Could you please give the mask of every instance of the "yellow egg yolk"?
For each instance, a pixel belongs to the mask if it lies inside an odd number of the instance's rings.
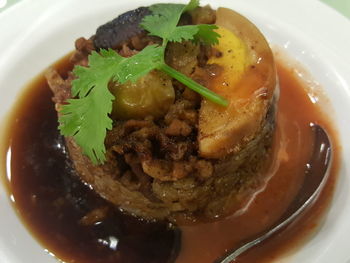
[[[217,92],[224,96],[239,82],[243,75],[246,69],[249,64],[249,54],[247,50],[246,44],[237,36],[231,31],[223,27],[219,27],[216,31],[221,36],[219,40],[219,44],[212,47],[218,52],[219,56],[213,56],[208,60],[208,64],[215,64],[219,65],[222,69],[222,73],[215,80],[215,84],[210,88],[215,92]]]

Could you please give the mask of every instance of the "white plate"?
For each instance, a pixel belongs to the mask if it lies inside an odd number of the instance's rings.
[[[334,121],[339,129],[340,140],[343,147],[341,162],[340,176],[333,203],[324,224],[314,237],[291,257],[287,262],[330,263],[328,262],[350,263],[348,239],[350,232],[350,201],[348,169],[347,163],[350,163],[350,141],[348,137],[350,130],[350,120],[348,116],[350,109],[350,53],[349,49],[350,37],[350,23],[347,19],[317,0],[292,0],[288,1],[272,0],[218,0],[210,2],[213,7],[224,6],[237,10],[249,18],[260,28],[271,43],[280,46],[305,66],[325,90],[334,108]],[[24,0],[0,14],[0,120],[3,121],[5,114],[9,111],[25,84],[50,64],[73,49],[74,40],[81,36],[90,37],[98,26],[112,19],[122,12],[144,5],[163,1],[155,0],[119,1],[113,0],[96,1],[92,0],[63,0],[59,1],[37,0]],[[27,231],[17,217],[3,186],[0,184],[0,262],[22,263],[26,262],[47,263],[58,262],[43,249]]]

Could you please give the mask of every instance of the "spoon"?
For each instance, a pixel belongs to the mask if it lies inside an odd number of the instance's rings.
[[[259,244],[287,226],[289,224],[295,220],[305,209],[310,207],[315,201],[324,187],[329,176],[332,156],[331,144],[328,136],[324,129],[318,125],[311,123],[310,125],[314,132],[315,136],[313,152],[305,171],[306,175],[303,183],[297,195],[284,213],[277,222],[267,229],[257,234],[248,240],[244,240],[239,247],[230,251],[223,257],[215,261],[215,263],[226,263],[235,262],[237,257],[249,249]]]

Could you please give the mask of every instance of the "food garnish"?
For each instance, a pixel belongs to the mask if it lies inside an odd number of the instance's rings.
[[[157,4],[150,7],[152,14],[145,17],[140,25],[152,35],[162,38],[162,45],[149,45],[135,55],[127,58],[121,56],[112,49],[100,49],[99,53],[93,51],[89,57],[89,67],[75,66],[73,73],[77,78],[72,81],[72,96],[77,98],[70,99],[61,107],[59,119],[59,128],[62,135],[74,137],[75,141],[81,148],[84,154],[88,156],[94,164],[102,164],[106,159],[105,155],[106,151],[104,143],[106,131],[112,129],[112,119],[108,116],[112,111],[114,97],[107,87],[111,81],[121,84],[128,82],[135,82],[153,70],[159,70],[164,72],[209,100],[223,106],[228,106],[227,100],[169,66],[164,62],[165,50],[168,42],[181,42],[187,40],[213,45],[218,43],[219,34],[214,31],[218,26],[205,24],[195,25],[177,26],[182,14],[199,6],[199,0],[191,0],[187,5],[179,4]]]

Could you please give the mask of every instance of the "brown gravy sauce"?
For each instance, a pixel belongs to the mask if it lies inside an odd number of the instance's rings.
[[[248,252],[235,261],[244,263],[259,262],[270,262],[289,250],[297,247],[317,226],[322,214],[330,203],[337,175],[339,155],[339,148],[336,134],[328,118],[321,110],[318,105],[312,103],[306,90],[294,74],[293,69],[289,69],[279,62],[278,69],[281,92],[278,106],[277,123],[277,131],[274,140],[272,165],[267,172],[267,181],[261,190],[249,201],[249,206],[220,221],[209,223],[182,227],[182,248],[177,263],[210,263],[217,259],[217,255],[222,255],[236,246],[242,241],[268,227],[280,217],[297,192],[304,178],[305,166],[309,160],[312,148],[313,134],[309,123],[317,123],[326,129],[332,140],[332,148],[334,152],[333,166],[328,183],[315,205],[295,223],[277,236]]]
[[[30,84],[19,100],[10,118],[5,143],[12,150],[11,165],[11,181],[6,181],[9,191],[15,197],[14,205],[24,223],[40,243],[47,249],[66,262],[88,263],[104,262],[147,262],[210,263],[238,244],[242,240],[272,224],[284,211],[295,195],[303,179],[305,167],[311,154],[313,135],[309,126],[311,122],[319,124],[326,129],[332,140],[333,154],[333,165],[330,178],[323,192],[316,203],[302,217],[279,234],[241,256],[236,262],[270,262],[300,245],[317,227],[331,201],[337,175],[340,151],[336,133],[329,119],[321,111],[320,106],[312,103],[304,86],[295,76],[292,70],[279,63],[278,70],[281,90],[277,120],[277,131],[274,141],[272,165],[269,169],[266,183],[247,204],[230,216],[215,222],[181,226],[180,230],[165,222],[146,222],[124,214],[96,195],[76,178],[70,162],[65,153],[64,143],[57,130],[57,118],[51,98],[52,95],[42,74]],[[91,226],[83,226],[78,222],[87,212],[100,207],[107,207],[109,212],[107,217]],[[66,56],[54,66],[62,73],[67,72],[71,67]]]

